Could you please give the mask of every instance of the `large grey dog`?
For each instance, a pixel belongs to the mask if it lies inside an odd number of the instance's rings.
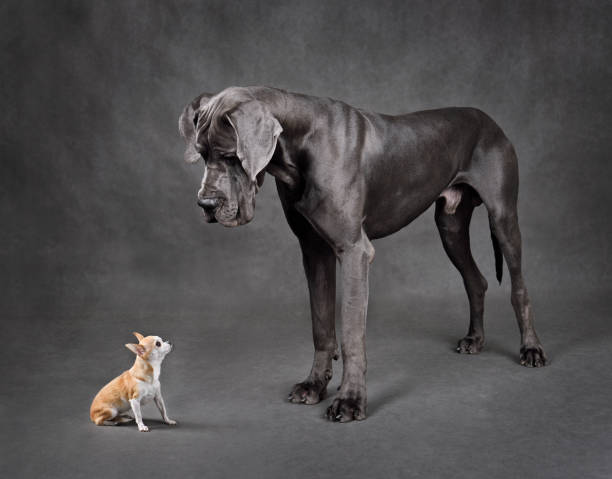
[[[462,275],[469,300],[470,320],[468,334],[458,342],[457,352],[472,354],[480,352],[484,343],[483,304],[487,283],[472,258],[469,241],[469,224],[474,207],[484,202],[488,211],[498,280],[502,277],[502,253],[508,265],[512,287],[511,298],[521,334],[520,364],[532,367],[544,366],[547,360],[533,325],[533,315],[521,270],[521,239],[517,216],[518,170],[514,148],[497,124],[483,112],[472,108],[447,108],[394,116],[368,112],[335,100],[304,95],[266,87],[229,87],[216,95],[201,94],[185,107],[178,124],[187,144],[185,159],[190,162],[204,159],[205,171],[197,201],[203,209],[206,221],[232,226],[248,223],[254,216],[255,196],[267,172],[274,176],[287,221],[300,242],[309,289],[315,351],[311,372],[303,382],[295,385],[288,399],[294,403],[315,404],[324,398],[332,373],[332,360],[337,358],[335,327],[336,259],[341,265],[342,306],[341,313],[343,373],[338,395],[327,410],[327,419],[343,422],[366,418],[366,365],[365,336],[369,266],[375,256],[371,240],[387,236],[403,228],[435,202],[435,220],[447,255]]]

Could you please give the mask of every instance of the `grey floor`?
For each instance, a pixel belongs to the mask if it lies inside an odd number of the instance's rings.
[[[452,348],[466,327],[466,304],[462,295],[445,299],[406,295],[405,305],[372,300],[368,326],[368,372],[369,418],[361,423],[333,424],[322,419],[329,400],[314,406],[288,404],[285,399],[291,385],[307,373],[312,348],[306,304],[277,307],[271,304],[229,305],[223,310],[173,316],[146,314],[124,316],[108,313],[17,318],[2,323],[2,344],[9,361],[3,361],[2,410],[2,455],[0,475],[7,477],[304,477],[612,478],[612,351],[610,333],[610,302],[606,294],[551,295],[538,298],[538,326],[552,365],[538,371],[517,365],[518,335],[505,289],[493,289],[487,301],[488,340],[486,350],[478,356],[460,356]],[[166,330],[177,345],[162,369],[162,385],[169,412],[180,424],[172,428],[160,422],[154,406],[147,406],[143,414],[151,432],[140,434],[134,426],[96,427],[88,421],[88,402],[103,383],[129,366],[132,357],[122,344],[129,341],[128,323],[148,334]],[[337,365],[329,392],[336,390],[341,369]]]

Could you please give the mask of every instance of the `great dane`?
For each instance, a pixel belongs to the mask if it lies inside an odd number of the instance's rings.
[[[373,239],[384,237],[402,229],[435,202],[435,219],[445,251],[462,276],[470,304],[470,323],[467,335],[458,342],[457,352],[471,354],[480,352],[484,344],[483,305],[487,282],[473,260],[469,240],[469,225],[473,209],[482,203],[487,207],[498,279],[501,283],[503,255],[507,262],[512,287],[511,300],[521,333],[520,364],[531,367],[543,367],[547,361],[533,324],[533,314],[521,270],[521,239],[517,215],[518,169],[514,148],[497,124],[482,111],[472,108],[445,108],[395,116],[368,112],[335,100],[304,95],[266,87],[230,87],[215,95],[202,93],[185,107],[179,121],[179,129],[187,144],[185,159],[191,163],[203,158],[205,170],[197,201],[207,222],[231,226],[247,224],[254,216],[255,197],[266,172],[274,176],[286,218],[300,244],[309,289],[315,354],[309,377],[294,386],[288,398],[294,403],[315,404],[324,398],[332,373],[332,360],[338,357],[335,329],[336,260],[341,264],[341,312],[343,374],[339,393],[327,410],[329,420],[344,422],[366,418],[366,360],[365,339],[369,265],[374,259]]]

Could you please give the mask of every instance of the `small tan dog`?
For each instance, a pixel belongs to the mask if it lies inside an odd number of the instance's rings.
[[[97,425],[116,425],[135,420],[141,433],[149,431],[148,427],[142,423],[141,406],[153,399],[160,412],[163,419],[167,424],[173,425],[177,422],[168,417],[160,389],[159,377],[161,364],[164,358],[172,349],[172,344],[156,336],[150,336],[144,337],[141,333],[134,332],[139,344],[126,344],[125,346],[137,355],[133,367],[124,372],[102,388],[95,397],[90,407],[90,418]],[[129,413],[130,408],[133,413],[133,418]]]

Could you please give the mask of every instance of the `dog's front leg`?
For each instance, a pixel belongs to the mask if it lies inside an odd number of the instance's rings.
[[[289,400],[294,403],[315,404],[325,398],[328,384],[332,376],[332,358],[337,360],[337,347],[335,331],[336,258],[332,249],[323,239],[311,231],[309,235],[301,235],[300,242],[303,254],[303,264],[307,279],[310,296],[312,327],[315,352],[312,366],[309,376],[302,382],[294,385],[293,389],[289,395]]]
[[[147,426],[143,424],[141,412],[140,403],[139,399],[130,399],[130,404],[133,412],[135,420],[138,426],[139,431],[144,432],[148,432],[149,430]]]
[[[164,421],[165,422],[170,425],[175,425],[176,421],[171,419],[168,417],[164,401],[160,391],[154,396],[154,401]]]
[[[342,380],[338,396],[327,410],[327,418],[334,421],[345,422],[365,419],[367,403],[365,378],[366,368],[365,334],[368,297],[368,277],[369,265],[374,256],[374,248],[362,230],[361,238],[355,243],[337,252],[341,264],[342,292],[342,303],[341,314],[343,373]]]

